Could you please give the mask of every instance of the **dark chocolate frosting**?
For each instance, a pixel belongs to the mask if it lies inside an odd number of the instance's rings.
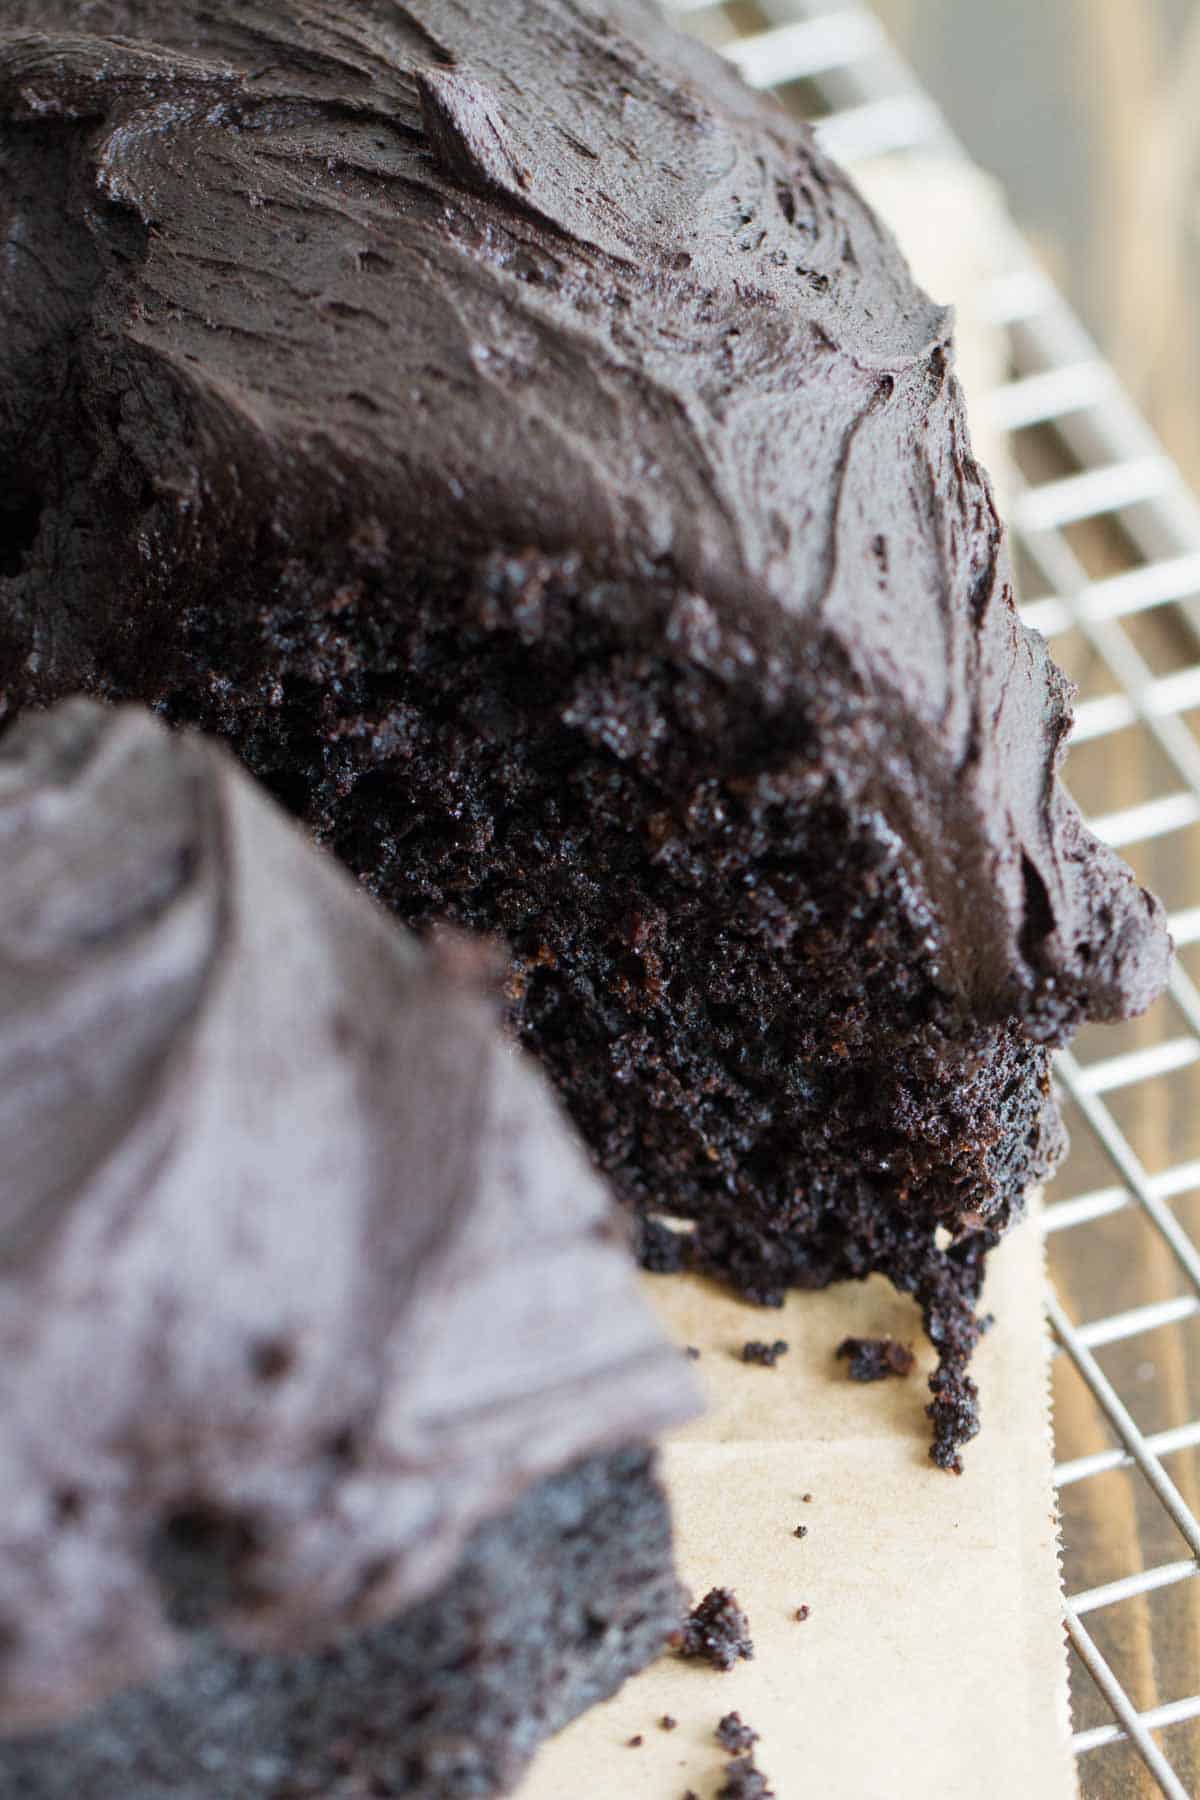
[[[0,1237],[0,1729],[36,1725],[171,1664],[188,1646],[169,1578],[171,1543],[196,1520],[229,1551],[228,1590],[213,1624],[238,1645],[288,1651],[398,1611],[444,1578],[474,1525],[505,1510],[529,1484],[586,1453],[648,1436],[695,1410],[692,1381],[643,1304],[606,1195],[533,1069],[503,1041],[476,984],[400,931],[207,740],[165,730],[146,713],[74,702],[18,723],[0,745]]]
[[[805,129],[633,0],[7,0],[0,31],[0,113],[36,132],[39,156],[58,131],[82,134],[83,154],[53,205],[26,172],[14,135],[0,207],[12,246],[2,298],[10,450],[53,402],[51,338],[82,357],[91,412],[111,419],[117,463],[156,498],[173,506],[171,558],[204,554],[205,530],[309,545],[335,533],[399,557],[535,545],[625,582],[669,575],[710,610],[769,693],[774,669],[803,655],[843,670],[858,720],[844,779],[920,857],[945,931],[946,981],[985,1016],[1017,1011],[1034,1037],[1144,1008],[1163,982],[1169,946],[1159,908],[1084,828],[1055,776],[1070,717],[1070,689],[1015,613],[1004,537],[987,480],[972,457],[952,360],[950,315],[919,292],[891,238]],[[8,601],[31,645],[28,669],[50,667],[62,629],[60,587],[86,566],[87,528],[46,524],[33,553],[47,579]],[[68,323],[47,314],[45,270]]]

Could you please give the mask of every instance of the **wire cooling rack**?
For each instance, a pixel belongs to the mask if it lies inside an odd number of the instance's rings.
[[[1179,954],[1167,996],[1137,1025],[1086,1031],[1056,1069],[1075,1148],[1046,1205],[1049,1324],[1059,1350],[1055,1381],[1056,1443],[1078,1772],[1086,1796],[1200,1794],[1200,1527],[1195,1500],[1200,1483],[1200,1246],[1200,1141],[1200,836],[1200,506],[1019,234],[1004,225],[985,311],[1008,341],[1009,379],[990,398],[991,424],[1006,435],[1014,472],[1009,517],[1026,619],[1044,633],[1082,689],[1068,777],[1095,830],[1120,849],[1167,901]],[[673,0],[674,10],[730,56],[753,86],[773,89],[814,122],[828,151],[849,165],[882,154],[968,155],[865,6],[830,0]],[[1079,1321],[1100,1294],[1103,1312]]]

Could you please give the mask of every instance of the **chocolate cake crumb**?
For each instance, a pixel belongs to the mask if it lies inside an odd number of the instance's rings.
[[[627,1747],[642,1747],[644,1740],[642,1734],[636,1734],[627,1741]]]
[[[749,1340],[742,1346],[741,1359],[744,1363],[774,1368],[779,1358],[788,1351],[789,1346],[786,1340],[778,1339],[771,1343],[761,1340]]]
[[[999,1240],[996,1232],[978,1231],[954,1243],[945,1253],[943,1267],[917,1290],[925,1328],[939,1355],[939,1366],[928,1382],[934,1398],[925,1411],[935,1427],[929,1455],[936,1465],[955,1474],[962,1474],[961,1447],[978,1433],[980,1423],[977,1387],[966,1371],[974,1351],[986,1327],[974,1310],[982,1288],[986,1256]]]
[[[637,1252],[642,1265],[650,1272],[660,1274],[672,1274],[681,1272],[690,1266],[691,1235],[671,1228],[654,1219],[643,1219],[638,1222],[637,1237]]]
[[[760,1734],[743,1721],[739,1713],[734,1711],[722,1717],[716,1728],[715,1735],[722,1748],[732,1755],[737,1755],[751,1751],[754,1744],[759,1740]]]
[[[811,1607],[807,1604],[802,1604],[796,1610],[794,1619],[798,1622],[806,1622],[810,1616]]]
[[[730,1589],[714,1587],[684,1620],[678,1643],[679,1654],[685,1658],[704,1658],[716,1669],[728,1672],[739,1658],[749,1660],[753,1658],[753,1644],[749,1636],[749,1621]]]
[[[813,1500],[813,1496],[811,1492],[805,1492],[801,1498],[803,1504],[810,1504]]]
[[[863,1383],[879,1381],[890,1376],[903,1377],[911,1373],[915,1360],[912,1350],[889,1337],[863,1338],[850,1336],[844,1339],[835,1352],[836,1358],[849,1361],[848,1375],[851,1379]]]
[[[805,1525],[801,1524],[796,1526],[793,1532],[794,1537],[801,1540],[805,1538],[808,1534],[808,1529]]]
[[[756,1766],[751,1756],[739,1759],[728,1766],[724,1783],[717,1791],[716,1800],[774,1800],[775,1791],[770,1786],[766,1777]]]
[[[697,1346],[689,1345],[685,1349],[685,1354],[688,1359],[694,1361],[700,1359],[701,1353]]]
[[[672,1731],[677,1728],[678,1722],[673,1716],[666,1714],[659,1721],[661,1729],[665,1731]]]
[[[978,1387],[963,1369],[948,1364],[938,1369],[930,1379],[930,1388],[935,1398],[925,1409],[934,1426],[934,1439],[929,1451],[930,1457],[938,1466],[957,1475],[964,1471],[958,1448],[979,1433]]]

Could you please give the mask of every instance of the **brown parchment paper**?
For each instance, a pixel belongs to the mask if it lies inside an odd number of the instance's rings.
[[[734,1708],[761,1733],[756,1759],[782,1800],[1068,1800],[1077,1793],[1069,1745],[1048,1411],[1041,1236],[1032,1221],[1019,1228],[995,1255],[984,1298],[998,1319],[976,1356],[986,1418],[959,1479],[939,1471],[927,1460],[926,1377],[933,1363],[913,1305],[880,1279],[792,1297],[781,1312],[750,1307],[700,1279],[643,1277],[647,1293],[675,1341],[696,1346],[711,1410],[672,1439],[665,1452],[682,1578],[697,1599],[713,1585],[732,1586],[750,1617],[757,1653],[727,1674],[669,1655],[545,1746],[520,1791],[520,1800],[679,1800],[689,1788],[712,1800],[728,1762],[712,1735],[720,1716]],[[918,1369],[907,1379],[855,1385],[832,1352],[848,1334],[894,1336],[918,1350]],[[741,1363],[740,1348],[748,1338],[777,1338],[791,1346],[773,1370]],[[658,1724],[664,1713],[679,1721],[669,1733]]]

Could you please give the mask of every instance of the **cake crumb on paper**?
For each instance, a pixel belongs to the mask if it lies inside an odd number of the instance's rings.
[[[880,1381],[890,1376],[903,1377],[910,1374],[915,1364],[915,1356],[910,1348],[889,1337],[871,1338],[847,1337],[839,1345],[835,1353],[837,1358],[847,1360],[849,1378],[864,1383]]]
[[[770,1786],[766,1777],[756,1766],[752,1757],[746,1757],[729,1764],[724,1783],[717,1791],[716,1800],[774,1800],[775,1792]]]
[[[724,1672],[731,1670],[739,1659],[751,1660],[754,1653],[748,1618],[731,1589],[714,1587],[686,1617],[678,1637],[677,1647],[681,1658],[704,1658],[714,1668]]]
[[[750,1751],[755,1743],[759,1740],[760,1734],[744,1721],[738,1712],[732,1711],[722,1717],[716,1728],[715,1735],[722,1748],[732,1755],[739,1755]]]

